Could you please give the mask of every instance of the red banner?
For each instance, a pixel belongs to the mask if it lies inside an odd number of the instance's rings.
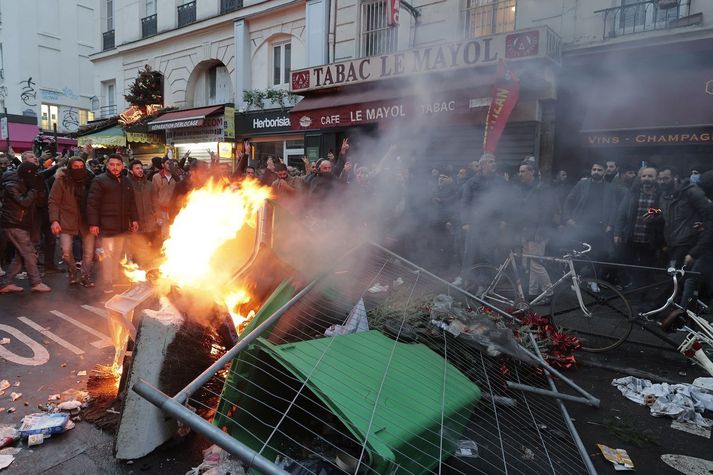
[[[485,125],[483,149],[483,153],[488,153],[495,154],[497,146],[509,117],[512,111],[516,105],[519,97],[520,86],[519,79],[515,73],[507,68],[504,60],[500,59],[498,63],[496,79],[493,89],[493,97],[488,112]]]

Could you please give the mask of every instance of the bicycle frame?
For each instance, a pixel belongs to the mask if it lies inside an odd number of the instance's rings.
[[[682,329],[688,333],[683,342],[679,345],[674,341],[667,337],[649,328],[644,324],[640,324],[641,328],[668,343],[675,348],[687,358],[691,360],[707,371],[709,374],[713,375],[713,363],[703,350],[702,342],[706,343],[709,347],[713,348],[713,326],[705,319],[696,314],[689,309],[686,309],[686,314],[701,330],[695,330],[687,325],[683,325]],[[638,319],[641,323],[642,318],[645,322],[651,322],[649,317],[655,314],[659,313],[672,306],[682,309],[682,307],[674,302],[675,297],[678,291],[678,275],[683,276],[683,271],[670,268],[668,272],[672,275],[674,286],[672,294],[660,308],[647,312],[638,313]]]
[[[574,267],[574,261],[570,258],[559,258],[511,252],[505,262],[499,266],[496,275],[485,290],[483,296],[494,296],[493,300],[506,304],[515,305],[515,302],[508,299],[496,293],[495,288],[499,282],[501,277],[509,265],[512,268],[515,284],[516,297],[521,301],[526,302],[528,306],[532,306],[544,300],[549,292],[555,289],[564,282],[571,279],[573,289],[580,307],[585,316],[591,318],[592,314],[586,307],[583,301],[579,285],[579,278]],[[554,283],[544,290],[530,302],[525,298],[521,279],[517,262],[518,258],[525,258],[558,263],[565,264],[569,267],[568,271]]]

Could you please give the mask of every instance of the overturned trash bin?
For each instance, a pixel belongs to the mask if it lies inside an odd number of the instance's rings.
[[[234,400],[231,417],[217,417],[216,422],[227,429],[232,436],[274,461],[279,453],[299,461],[304,446],[304,454],[318,452],[327,460],[348,459],[359,465],[377,473],[428,473],[455,452],[460,438],[481,395],[479,388],[451,364],[422,344],[396,342],[376,330],[354,334],[276,345],[263,338],[258,338],[253,348],[233,362],[233,368],[250,368],[244,372],[230,375],[238,390],[229,392],[240,397]],[[332,443],[316,451],[309,434],[333,432]],[[318,420],[324,427],[314,427]]]

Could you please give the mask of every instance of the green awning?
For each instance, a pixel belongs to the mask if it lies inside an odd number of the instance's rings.
[[[94,133],[78,137],[77,140],[79,146],[90,144],[95,147],[109,147],[126,146],[127,143],[125,131],[118,126],[114,126]]]

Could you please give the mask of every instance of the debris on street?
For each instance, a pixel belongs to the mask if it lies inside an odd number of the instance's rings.
[[[199,475],[203,474],[210,475],[218,474],[245,475],[244,469],[239,461],[231,458],[229,453],[215,444],[203,451],[203,460],[201,464],[185,474],[187,475]]]
[[[12,392],[10,396],[13,402],[22,397],[22,393],[20,393]]]
[[[702,413],[706,410],[713,410],[713,394],[690,384],[679,384],[671,385],[667,383],[655,384],[648,380],[627,376],[627,377],[612,380],[612,385],[618,388],[621,393],[628,399],[639,404],[649,406],[651,414],[656,417],[663,416],[672,417],[680,422],[691,422],[700,427],[708,428],[713,425],[713,421],[703,417]]]
[[[614,449],[602,444],[597,444],[601,452],[605,459],[613,463],[616,471],[634,471],[634,464],[625,449]]]
[[[14,460],[14,456],[10,455],[0,455],[0,470],[1,470],[8,467]]]
[[[0,345],[6,345],[10,343],[11,342],[10,338],[5,337],[5,338],[0,339]]]
[[[8,380],[3,380],[1,381],[0,382],[0,396],[4,395],[4,391],[9,388],[11,387],[11,386]]]
[[[41,434],[46,437],[64,432],[69,419],[69,415],[65,413],[35,413],[26,416],[22,419],[22,423],[19,430],[21,437],[27,437],[36,434]]]

